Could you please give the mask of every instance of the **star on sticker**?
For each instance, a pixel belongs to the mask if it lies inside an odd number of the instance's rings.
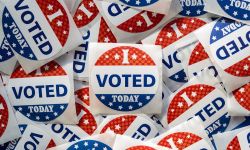
[[[135,53],[132,55],[132,59],[135,60],[137,59],[137,55]]]
[[[198,55],[200,53],[196,51],[195,54]]]
[[[152,17],[156,17],[157,15],[157,13],[152,13]]]
[[[64,32],[62,33],[66,35],[67,33],[67,31],[62,31]]]
[[[63,111],[64,108],[63,104],[62,106],[61,104],[60,109],[62,109]]]
[[[105,96],[101,96],[101,99],[104,100],[105,98]]]
[[[24,51],[22,50],[19,52],[22,54],[24,54]]]
[[[214,37],[213,35],[212,40],[216,40],[217,39],[215,35]]]
[[[53,5],[49,4],[47,7],[48,10],[53,10]]]
[[[201,86],[200,89],[201,90],[205,89]]]
[[[54,112],[54,116],[57,116],[59,114],[56,112]]]
[[[234,16],[237,16],[238,14],[237,10],[236,12],[235,10],[233,13]]]
[[[14,43],[13,42],[12,47],[16,47],[16,44]]]
[[[242,102],[245,100],[242,98],[239,100]]]
[[[176,110],[172,109],[169,111],[173,112]]]
[[[112,102],[108,102],[110,103],[108,104],[110,107],[114,105],[113,104]]]
[[[239,91],[240,93],[244,93],[245,92],[245,88],[240,88]]]
[[[215,27],[215,30],[218,31],[219,31],[219,27]]]
[[[9,50],[7,53],[8,57],[9,56],[12,54]]]
[[[82,20],[82,15],[78,15],[77,18],[77,20]]]
[[[57,24],[58,27],[61,27],[63,22],[58,20],[56,24]]]
[[[191,23],[194,23],[196,21],[193,19],[192,18]]]
[[[141,2],[138,0],[136,1],[136,5],[140,5]]]
[[[117,107],[121,110],[124,108],[121,106]]]
[[[128,3],[130,0],[124,0]]]
[[[22,108],[20,107],[17,109],[20,111],[22,111]]]
[[[181,107],[179,108],[183,107],[183,103],[182,102],[178,102],[178,107]]]
[[[146,1],[149,5],[151,2],[151,0],[146,0]]]
[[[104,147],[103,150],[107,150],[107,147]]]
[[[187,134],[187,138],[190,138],[192,136],[188,135]]]
[[[85,125],[89,124],[89,123],[88,119],[84,119],[84,123]]]
[[[30,114],[28,113],[25,115],[28,117],[30,117]]]
[[[5,125],[3,124],[1,124],[1,127],[5,127]]]
[[[187,28],[187,24],[182,24],[182,28],[185,29]]]
[[[124,118],[122,118],[122,122],[123,122],[127,119]]]
[[[197,93],[196,92],[192,92],[191,95],[192,97],[196,97],[197,95]]]
[[[83,97],[84,100],[87,100],[89,97],[86,93]]]
[[[33,54],[29,54],[29,57],[32,58],[33,58]]]
[[[105,37],[104,40],[104,42],[108,43],[110,40],[108,37]]]
[[[134,108],[130,105],[129,108],[131,110]]]
[[[150,100],[150,96],[146,96],[146,99],[149,100]]]
[[[146,57],[145,53],[142,57],[144,60]]]
[[[175,75],[174,78],[177,79],[180,77],[177,75]]]
[[[239,74],[241,72],[237,71],[236,70],[236,74]]]
[[[2,115],[0,115],[0,120],[2,117]]]
[[[84,145],[85,147],[88,146],[88,142],[84,142]]]
[[[6,22],[4,25],[5,28],[8,28],[8,24]]]
[[[79,147],[80,146],[76,145],[75,144],[74,149],[78,149]]]
[[[249,15],[245,14],[244,13],[243,18],[247,19],[249,17],[247,16]]]
[[[89,7],[94,7],[94,3],[93,2],[89,2]]]
[[[117,125],[115,125],[115,130],[120,130],[120,128],[121,128],[119,124]]]
[[[46,116],[45,119],[48,120],[49,120],[49,116]]]
[[[107,55],[105,55],[105,58],[108,59],[110,57]]]
[[[94,147],[98,147],[98,143],[94,143]]]
[[[134,29],[131,27],[129,27],[129,30],[132,31]]]
[[[186,12],[187,15],[190,15],[191,13],[188,9]]]
[[[202,13],[200,12],[202,11],[198,10],[196,12],[198,15]]]
[[[7,34],[7,38],[10,38],[12,36],[9,34]]]
[[[9,13],[5,13],[5,17],[8,18],[9,17]]]
[[[228,4],[227,6],[226,4],[225,9],[228,10],[229,8]]]
[[[36,120],[40,120],[40,117],[38,116],[37,115]]]
[[[119,60],[120,57],[121,56],[116,53],[114,57],[116,59],[114,60]]]
[[[137,26],[142,26],[142,22],[140,20],[138,21],[137,22]]]
[[[43,68],[47,71],[49,70],[49,66],[47,65]]]
[[[179,138],[177,142],[180,144],[184,143],[183,142],[183,140]]]
[[[140,106],[142,106],[142,103],[140,102],[137,104]]]
[[[249,68],[250,67],[246,64],[245,66],[244,64],[244,70],[246,70],[246,72]]]
[[[167,35],[168,38],[171,38],[172,37],[172,33],[170,32],[168,32]]]

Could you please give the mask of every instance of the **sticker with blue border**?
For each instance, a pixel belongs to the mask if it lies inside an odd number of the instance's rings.
[[[204,6],[205,8],[204,1],[202,0],[180,0],[181,5],[183,9],[179,14],[183,16],[191,17],[195,17],[203,15],[207,13],[208,12],[204,11]]]
[[[88,150],[87,149],[103,150],[112,150],[112,148],[106,144],[99,141],[93,140],[84,140],[77,142],[66,149],[69,150],[84,149]]]

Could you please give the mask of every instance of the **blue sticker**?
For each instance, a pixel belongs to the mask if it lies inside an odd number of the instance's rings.
[[[160,0],[121,0],[119,1],[130,6],[138,7],[142,7],[151,5],[157,2],[158,1]]]
[[[245,26],[244,24],[228,19],[224,18],[220,18],[217,22],[213,28],[210,38],[210,44],[212,44],[228,35],[239,29],[244,26]]]
[[[68,148],[66,149],[69,150],[74,150],[78,149],[87,150],[111,150],[113,149],[109,146],[101,142],[93,140],[84,140],[80,141],[72,145]]]
[[[6,61],[10,59],[14,56],[14,54],[11,49],[9,45],[7,40],[5,39],[7,38],[4,38],[0,46],[0,62],[2,62]]]
[[[200,16],[203,15],[207,13],[208,12],[204,11],[204,7],[205,7],[203,0],[180,0],[181,5],[183,9],[179,14],[183,16],[194,17]]]
[[[6,38],[9,43],[9,44],[17,53],[26,58],[32,60],[37,60],[37,59],[31,48],[20,30],[20,29],[15,22],[13,18],[7,9],[6,7],[3,12],[3,16],[2,20],[3,30]]]
[[[219,5],[227,14],[236,19],[247,21],[250,20],[250,15],[249,17],[250,13],[249,14],[250,10],[250,1],[244,0],[217,0],[217,1]]]
[[[68,105],[68,104],[51,104],[49,105],[26,105],[14,106],[14,108],[25,116],[29,118],[31,120],[39,122],[44,122],[51,121],[55,119],[61,115],[63,114],[63,113],[66,109]]]

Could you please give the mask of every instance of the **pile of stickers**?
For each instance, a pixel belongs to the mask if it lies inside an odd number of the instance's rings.
[[[1,150],[118,150],[250,150],[250,0],[0,0],[0,145]]]

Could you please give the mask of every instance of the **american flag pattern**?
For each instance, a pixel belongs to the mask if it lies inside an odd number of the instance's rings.
[[[139,33],[147,31],[153,28],[160,23],[164,16],[163,14],[159,14],[147,11],[141,11],[141,12],[130,18],[126,21],[117,26],[120,29],[127,32],[132,33]],[[142,16],[146,16],[148,20],[147,20]]]
[[[64,8],[60,3],[58,0],[52,0],[54,1],[48,0],[36,0],[36,1],[43,13],[51,27],[56,35],[62,46],[64,46],[67,41],[69,34],[70,30],[70,26],[67,13],[66,12]],[[51,21],[48,17],[48,16],[59,12],[61,12],[60,16],[59,16]]]
[[[157,37],[155,44],[157,45],[161,45],[163,49],[164,48],[170,45],[180,39],[192,32],[206,24],[206,22],[200,19],[196,18],[179,18],[172,21],[162,28],[158,36]],[[176,25],[180,33],[177,36],[177,34],[173,28],[172,29],[173,25]]]
[[[85,113],[84,114],[80,119],[78,125],[80,128],[90,135],[92,135],[94,131],[95,131],[97,127],[97,123],[94,116],[91,113],[87,108],[80,104],[76,103],[76,111],[78,116],[81,112],[81,111]]]
[[[233,95],[234,97],[241,106],[247,110],[250,111],[250,83],[248,83],[246,84],[240,88],[234,91],[233,90]]]
[[[0,136],[1,138],[4,133],[7,127],[8,122],[9,118],[8,107],[5,101],[5,100],[1,94],[0,97]]]
[[[74,21],[79,29],[80,28],[81,28],[89,24],[90,23],[98,16],[99,12],[93,0],[83,0],[78,6],[78,7],[73,17]]]
[[[198,142],[203,139],[202,138],[195,134],[187,132],[175,132],[177,133],[173,133],[169,135],[168,135],[160,140],[158,143],[158,145],[163,146],[168,148],[172,148],[169,142],[167,141],[170,139],[172,139],[176,147],[180,150],[182,150],[192,145],[197,142]]]
[[[175,95],[171,101],[169,106],[168,109],[167,119],[168,123],[170,123],[176,119],[188,110],[192,108],[192,106],[193,106],[200,101],[206,96],[212,92],[215,88],[211,86],[203,84],[195,84],[197,85],[192,85],[185,88],[180,91]],[[188,94],[187,95],[193,103],[189,106],[188,106],[187,102],[180,96],[184,93]]]

